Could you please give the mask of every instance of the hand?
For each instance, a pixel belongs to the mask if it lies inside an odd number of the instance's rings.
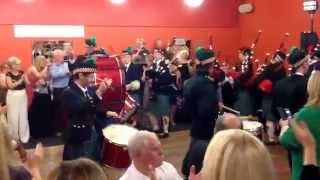
[[[289,120],[286,120],[280,119],[279,123],[280,127],[284,127],[289,125]],[[293,119],[290,121],[295,121]]]
[[[97,90],[98,93],[101,97],[102,95],[107,89],[111,87],[112,81],[112,79],[104,79],[100,84],[98,89]]]
[[[110,79],[106,78],[106,80],[105,78],[103,82],[106,84],[107,88],[110,88],[112,84],[113,80],[112,82],[112,79]]]
[[[0,106],[0,113],[4,113],[7,112],[7,106],[5,104],[4,106]]]
[[[153,165],[150,164],[148,167],[149,172],[148,170],[148,176],[150,179],[151,180],[157,180],[156,176],[155,169],[153,166]]]
[[[15,141],[16,145],[16,151],[17,151],[22,162],[26,162],[27,160],[27,155],[28,155],[24,148],[22,144],[17,144]]]
[[[106,115],[109,117],[118,117],[119,116],[118,113],[111,111],[107,111]]]
[[[294,121],[291,121],[290,124],[293,131],[297,140],[302,144],[304,148],[310,148],[315,149],[316,144],[313,136],[308,128],[308,126],[302,121],[298,122]]]
[[[201,176],[199,172],[199,174],[196,174],[196,168],[193,164],[190,169],[188,180],[201,180]]]
[[[30,169],[39,168],[41,160],[43,159],[43,147],[41,143],[40,143],[36,145],[36,148],[33,153],[29,153],[27,157],[27,162],[26,160],[27,165]]]
[[[127,86],[126,84],[126,91],[130,91],[131,89],[131,87],[129,83]]]

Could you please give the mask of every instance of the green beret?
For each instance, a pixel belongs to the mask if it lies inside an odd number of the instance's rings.
[[[303,50],[300,49],[296,47],[292,47],[294,48],[291,48],[289,57],[288,58],[289,65],[290,64],[294,66],[295,65],[304,59],[307,55],[307,53]]]
[[[95,47],[96,45],[96,40],[97,42],[96,37],[91,37],[85,40],[85,44],[89,46],[90,47]]]
[[[131,47],[129,47],[127,48],[122,51],[124,53],[128,53],[126,54],[132,55],[133,53],[133,48]]]
[[[198,47],[196,51],[196,56],[199,61],[203,61],[208,59],[214,57],[214,52],[212,50],[201,47]]]

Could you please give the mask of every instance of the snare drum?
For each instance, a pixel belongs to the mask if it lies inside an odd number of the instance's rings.
[[[262,123],[255,121],[242,121],[243,125],[243,129],[248,132],[255,136],[261,140],[262,140],[263,127]]]
[[[128,151],[127,147],[128,145],[128,140],[138,132],[138,130],[134,128],[124,125],[111,125],[103,129],[103,134],[105,138],[103,146],[103,163],[107,166],[114,168],[124,169],[128,168],[131,162]]]

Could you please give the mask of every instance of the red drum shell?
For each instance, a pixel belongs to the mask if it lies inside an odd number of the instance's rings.
[[[117,145],[111,142],[107,139],[104,140],[103,149],[103,163],[107,166],[114,168],[121,169],[125,169],[129,167],[131,163],[131,162],[127,148],[122,146]]]
[[[103,95],[103,103],[99,107],[103,110],[108,110],[118,112],[120,112],[124,104],[125,98],[125,78],[123,70],[121,69],[121,65],[118,59],[114,57],[110,57],[105,56],[101,57],[97,57],[96,61],[97,69],[96,78],[97,76],[97,84],[99,84],[101,80],[105,79],[106,78],[110,78],[113,80],[112,83],[112,88],[106,91]]]
[[[102,154],[103,156],[103,163],[107,166],[114,168],[123,169],[125,169],[129,167],[131,162],[129,155],[128,149],[127,149],[130,138],[134,136],[138,131],[138,130],[132,127],[124,125],[117,124],[113,124],[103,129],[103,135],[105,140],[104,141]]]

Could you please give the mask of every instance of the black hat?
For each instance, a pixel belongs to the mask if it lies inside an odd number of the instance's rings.
[[[248,47],[241,47],[239,50],[241,51],[239,52],[245,56],[252,56],[253,54],[252,50]]]
[[[307,56],[307,53],[305,51],[295,47],[291,49],[290,54],[288,58],[288,60],[289,64],[290,64],[295,67],[299,67],[304,61],[306,56]]]
[[[82,73],[95,73],[96,71],[96,59],[92,57],[88,57],[84,59],[83,56],[79,56],[76,61],[73,65],[72,72],[73,74]]]
[[[285,60],[286,58],[287,57],[285,53],[279,50],[273,55],[273,60],[276,62],[281,62]]]

